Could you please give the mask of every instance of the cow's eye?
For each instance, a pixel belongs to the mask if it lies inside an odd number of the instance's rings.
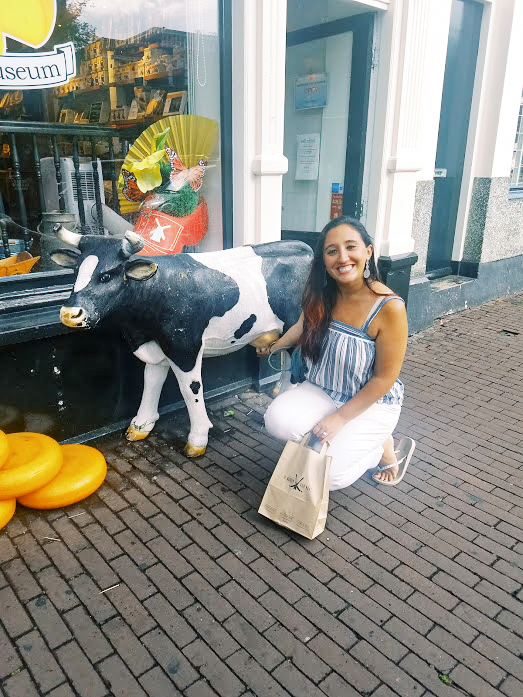
[[[108,273],[102,273],[100,277],[100,281],[103,283],[107,283],[111,279],[111,275]]]

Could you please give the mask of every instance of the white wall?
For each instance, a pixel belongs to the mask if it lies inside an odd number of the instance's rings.
[[[373,138],[371,153],[367,215],[367,228],[374,237],[377,255],[394,255],[413,252],[414,242],[411,236],[417,181],[433,179],[449,24],[451,0],[391,0],[388,12],[377,14],[377,31],[380,37],[380,44],[376,58],[377,70],[374,77],[376,98],[374,111]]]
[[[474,165],[474,175],[481,177],[505,177],[509,176],[523,82],[523,3],[519,0],[495,0],[489,19],[489,33],[486,51],[486,65],[481,89],[482,95],[479,110],[479,123],[476,143],[477,155]]]
[[[523,81],[523,2],[519,0],[495,0],[495,2],[485,2],[482,25],[467,147],[452,258],[457,261],[462,260],[474,181],[478,177],[509,177],[510,173]]]
[[[287,170],[287,161],[283,154],[284,99],[285,87],[286,0],[232,0],[233,26],[233,94],[232,117],[233,139],[233,202],[234,245],[261,243],[281,239],[281,177]]]

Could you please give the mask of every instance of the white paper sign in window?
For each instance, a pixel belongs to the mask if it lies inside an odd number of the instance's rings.
[[[318,178],[320,146],[320,133],[307,134],[297,135],[297,154],[295,180],[315,180]]]

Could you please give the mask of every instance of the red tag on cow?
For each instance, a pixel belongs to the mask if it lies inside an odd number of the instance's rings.
[[[193,213],[184,217],[176,217],[153,209],[143,210],[134,228],[134,232],[142,236],[145,242],[145,247],[138,253],[142,255],[151,255],[174,254],[182,252],[184,245],[191,246],[200,242],[204,237],[208,227],[208,216],[207,207],[204,199],[200,197],[200,202]]]

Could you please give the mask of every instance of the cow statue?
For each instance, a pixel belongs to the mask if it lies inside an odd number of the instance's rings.
[[[140,236],[130,231],[123,236],[80,235],[67,230],[58,224],[55,231],[59,238],[73,247],[56,250],[50,255],[58,265],[78,268],[72,294],[60,313],[61,322],[71,328],[93,328],[100,320],[109,318],[124,331],[136,356],[145,363],[143,395],[137,415],[132,420],[127,432],[129,441],[146,438],[159,417],[158,406],[161,391],[169,370],[174,372],[189,413],[190,429],[185,451],[188,456],[195,457],[205,452],[210,427],[203,396],[201,369],[203,357],[221,355],[236,351],[248,344],[260,347],[266,346],[297,321],[300,311],[301,292],[312,260],[312,251],[306,244],[295,241],[281,241],[206,253],[188,253],[148,257],[137,255],[145,243]]]

